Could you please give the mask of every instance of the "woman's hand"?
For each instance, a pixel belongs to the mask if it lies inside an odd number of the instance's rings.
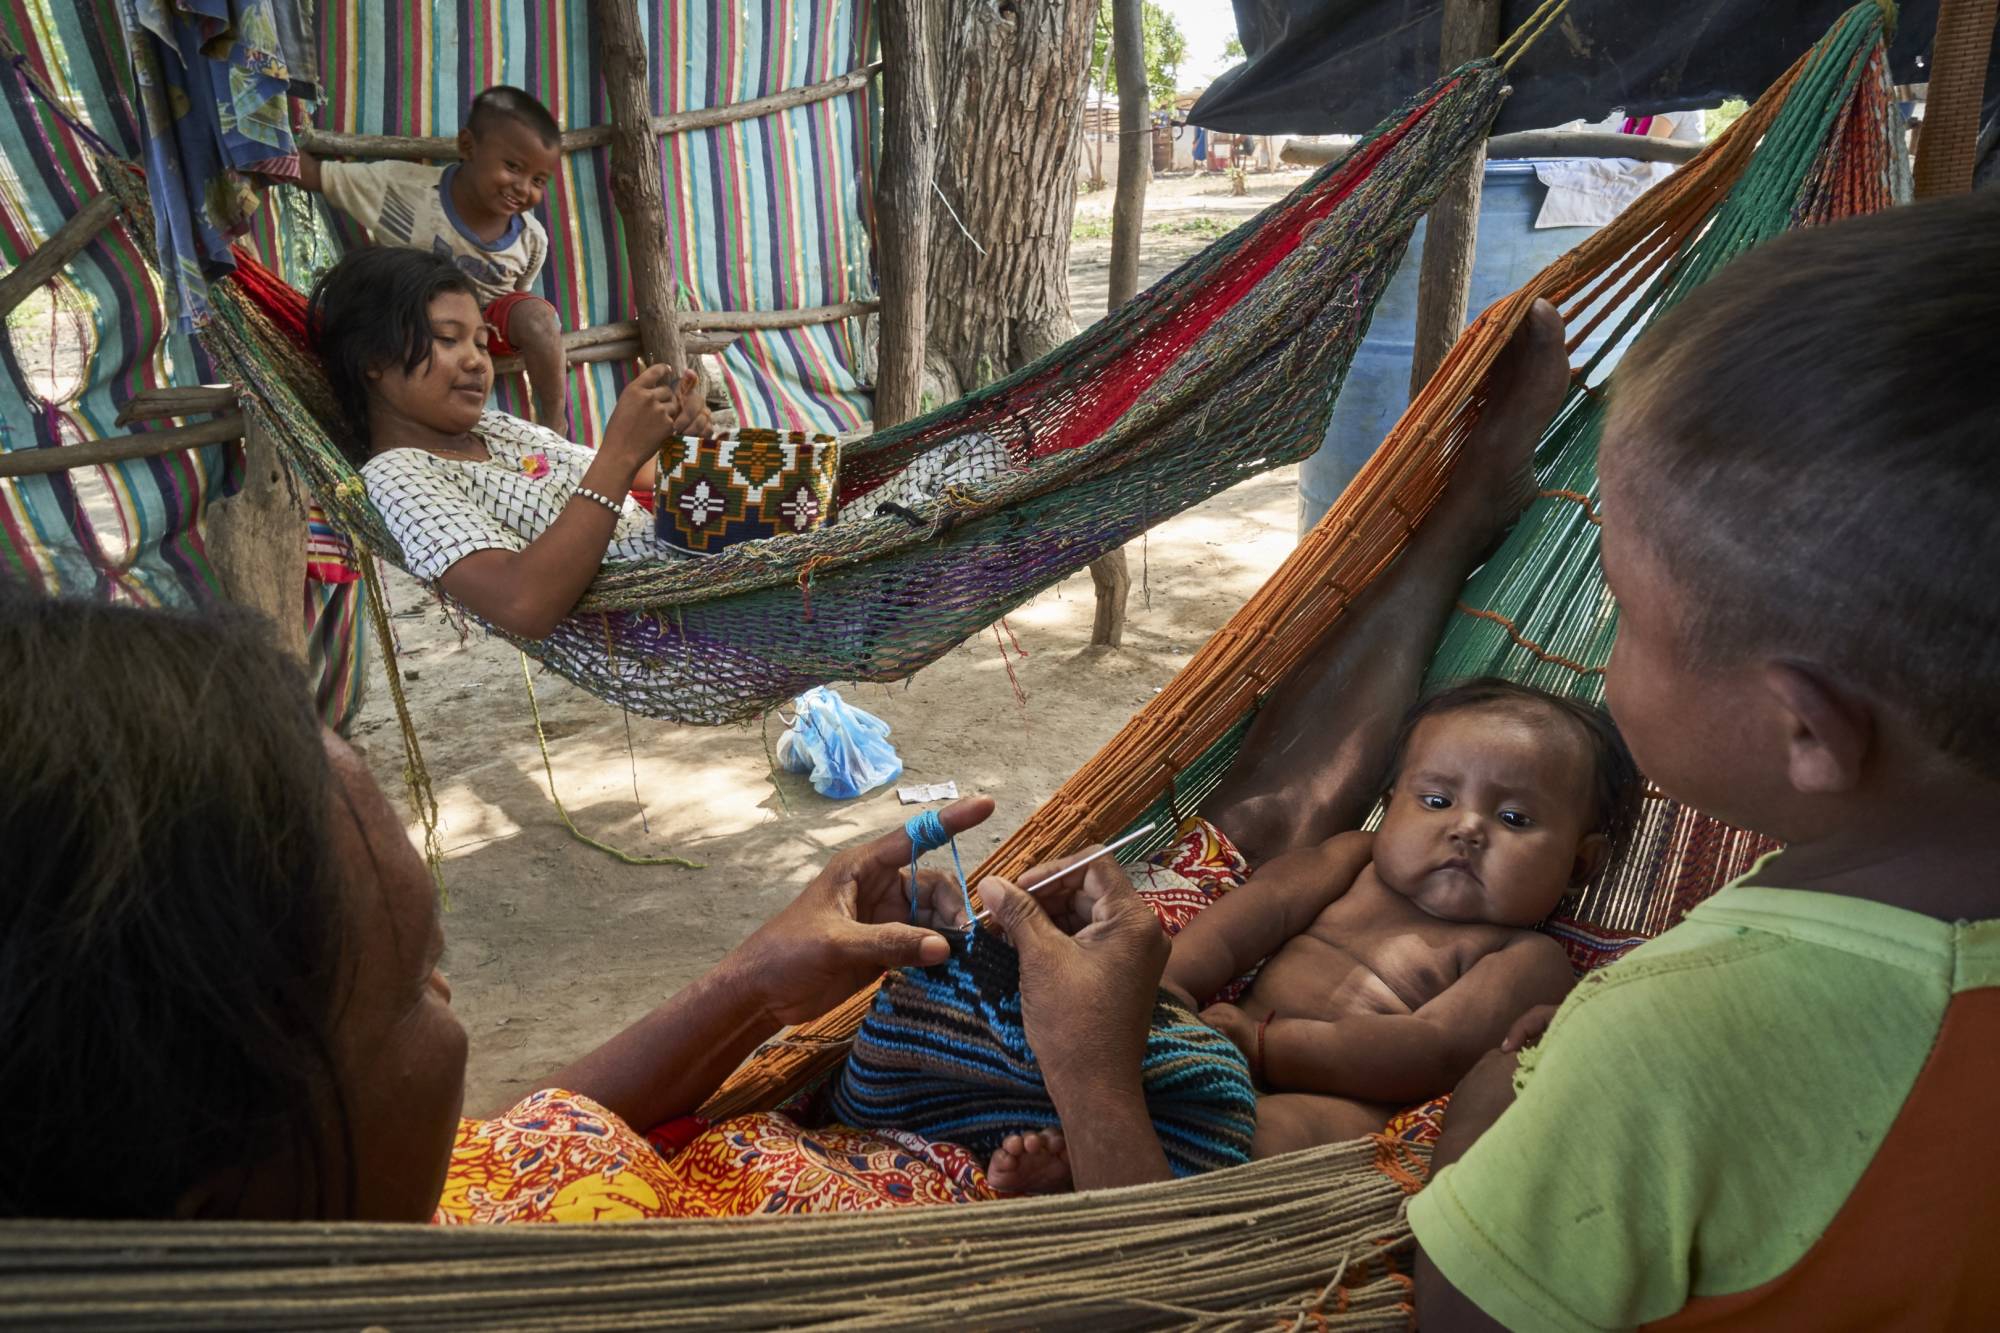
[[[990,878],[978,885],[982,901],[1019,955],[1024,1031],[1052,1090],[1062,1082],[1092,1080],[1109,1070],[1137,1075],[1169,946],[1152,910],[1138,896],[1122,868],[1106,857],[1068,874],[1031,896],[1005,880]],[[1031,869],[1024,878],[1033,883],[1061,870],[1060,863]],[[1095,850],[1086,847],[1072,861]]]
[[[546,1084],[590,1096],[637,1128],[647,1129],[695,1109],[777,1026],[815,1018],[887,969],[914,964],[936,964],[950,956],[947,941],[926,926],[944,926],[964,915],[950,906],[962,897],[954,879],[926,872],[918,884],[920,926],[910,925],[906,873],[912,855],[908,837],[900,830],[836,855],[799,896],[709,972],[600,1047],[557,1073]],[[989,818],[994,805],[988,797],[960,799],[939,813],[947,830],[960,833]]]
[[[837,854],[799,896],[741,945],[745,973],[760,987],[763,1007],[776,1022],[790,1025],[815,1018],[885,971],[907,966],[932,966],[949,959],[950,945],[936,930],[956,927],[965,916],[956,879],[937,870],[924,869],[917,884],[917,923],[911,925],[908,872],[913,850],[907,834],[901,829]],[[939,811],[944,827],[955,835],[982,823],[994,810],[991,798],[974,797],[958,800]]]
[[[666,440],[687,434],[700,434],[708,430],[708,415],[695,370],[687,369],[677,378],[666,364],[655,364],[644,369],[627,384],[607,425],[600,451],[617,458],[635,473],[654,458]]]
[[[1004,880],[989,878],[979,885],[984,904],[1019,955],[1024,1030],[1056,1108],[1077,1189],[1101,1188],[1167,1179],[1168,1163],[1144,1102],[1141,1070],[1153,1006],[1170,947],[1155,917],[1133,889],[1123,870],[1107,857],[1068,874],[1033,897]],[[1031,881],[1043,879],[1058,866],[1030,870]]]

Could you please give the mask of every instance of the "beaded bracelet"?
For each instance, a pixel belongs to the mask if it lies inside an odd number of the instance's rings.
[[[607,496],[587,487],[579,486],[572,491],[574,496],[585,498],[597,503],[609,510],[615,515],[622,515],[622,506]]]

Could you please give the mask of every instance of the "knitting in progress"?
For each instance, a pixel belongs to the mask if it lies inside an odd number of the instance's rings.
[[[1018,955],[998,929],[970,924],[972,905],[955,847],[934,811],[926,811],[905,825],[916,854],[950,844],[961,892],[966,895],[969,927],[944,965],[904,969],[886,979],[856,1036],[853,1051],[829,1094],[833,1119],[860,1128],[900,1128],[990,1154],[1010,1135],[1056,1125],[1056,1113],[1023,1027]],[[1148,1107],[1175,1176],[1186,1176],[1248,1162],[1255,1123],[1255,1094],[1246,1060],[1230,1039],[1200,1021],[1186,1006],[1162,993],[1156,997],[1141,1074]]]

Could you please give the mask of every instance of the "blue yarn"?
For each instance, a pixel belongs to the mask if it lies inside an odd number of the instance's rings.
[[[1018,954],[996,934],[937,967],[904,969],[888,976],[856,1036],[851,1054],[828,1092],[828,1108],[836,1122],[861,1128],[903,1129],[990,1155],[1007,1135],[1058,1123],[1036,1055],[1027,1042],[1020,995]],[[1149,1112],[1175,1176],[1192,1174],[1248,1161],[1255,1125],[1256,1096],[1245,1057],[1228,1038],[1208,1026],[1178,1000],[1158,993],[1140,1071]]]
[[[905,831],[912,844],[909,890],[910,898],[910,920],[914,923],[918,914],[917,875],[920,857],[926,852],[949,845],[957,877],[965,903],[968,933],[975,928],[974,909],[955,840],[945,827],[938,811],[926,809],[906,821]]]

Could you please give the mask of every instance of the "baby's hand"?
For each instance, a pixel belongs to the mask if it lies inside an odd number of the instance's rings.
[[[1219,1002],[1201,1011],[1199,1016],[1204,1023],[1229,1038],[1248,1059],[1255,1060],[1256,1031],[1257,1023],[1249,1018],[1237,1005]]]
[[[1543,1004],[1530,1009],[1516,1020],[1504,1038],[1499,1049],[1503,1052],[1511,1053],[1537,1043],[1546,1030],[1558,1006],[1551,1004]]]

